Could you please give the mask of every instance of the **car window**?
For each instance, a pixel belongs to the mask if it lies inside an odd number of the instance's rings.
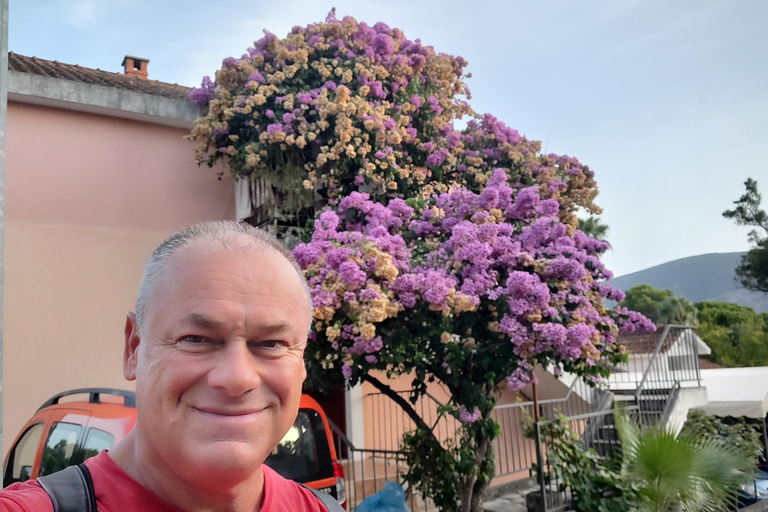
[[[81,425],[59,422],[53,424],[44,448],[41,465],[40,476],[50,474],[65,468],[73,463],[70,462],[75,451],[82,429]]]
[[[38,445],[44,429],[44,423],[38,423],[31,426],[22,436],[14,448],[9,459],[8,463],[11,468],[10,480],[6,477],[5,486],[15,482],[25,481],[30,478],[36,455]]]
[[[318,412],[310,409],[301,409],[294,424],[265,462],[283,477],[304,483],[333,477],[334,475],[326,431],[321,417]]]
[[[115,443],[115,437],[109,433],[92,427],[87,433],[85,441],[79,454],[78,455],[78,463],[96,455],[102,451],[111,449]]]

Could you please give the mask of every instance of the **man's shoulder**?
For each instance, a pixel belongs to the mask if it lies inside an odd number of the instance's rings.
[[[0,512],[44,512],[53,511],[53,506],[49,496],[36,480],[31,480],[25,482],[15,483],[0,492]]]
[[[284,478],[266,465],[263,467],[265,483],[265,500],[260,512],[281,512],[285,510],[290,510],[293,512],[327,512],[326,508],[314,494],[308,489],[300,485],[295,482]]]
[[[326,508],[310,490],[290,480],[285,479],[270,468],[264,466],[265,488],[265,500],[260,512],[281,512],[288,509],[294,512],[327,512]],[[49,496],[35,479],[25,482],[13,484],[0,492],[0,512],[53,512],[53,506]],[[103,486],[98,486],[97,495],[111,493],[104,487],[110,487],[107,482],[100,482]],[[88,467],[95,466],[92,460]]]

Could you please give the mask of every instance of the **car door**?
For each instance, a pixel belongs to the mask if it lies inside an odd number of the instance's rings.
[[[37,414],[28,422],[12,445],[5,462],[3,482],[3,488],[14,483],[26,481],[37,474],[42,447],[47,437],[45,433],[50,425],[50,410]]]
[[[288,431],[278,445],[264,462],[284,478],[307,484],[311,487],[316,488],[330,487],[335,486],[334,468],[322,415],[314,409],[301,408],[293,425]]]
[[[84,409],[69,408],[53,409],[46,431],[45,442],[42,447],[42,451],[37,472],[33,473],[33,477],[44,476],[56,472],[69,466],[78,463],[78,456],[79,448],[82,444],[90,417],[90,412]]]

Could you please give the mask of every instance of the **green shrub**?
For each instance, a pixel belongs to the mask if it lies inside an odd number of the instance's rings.
[[[696,437],[710,438],[718,440],[724,444],[736,446],[740,450],[752,456],[755,466],[764,456],[764,451],[759,420],[741,419],[731,419],[731,421],[708,415],[703,411],[697,410],[691,410],[688,415],[687,420],[683,427],[681,434]]]
[[[548,460],[554,476],[561,484],[561,488],[570,488],[572,495],[572,507],[578,512],[631,512],[640,510],[644,500],[637,485],[624,476],[612,461],[603,461],[593,449],[585,450],[576,433],[569,427],[565,416],[559,415],[557,421],[540,426],[541,438],[547,440],[547,448]]]

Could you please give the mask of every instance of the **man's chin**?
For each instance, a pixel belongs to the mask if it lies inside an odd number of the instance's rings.
[[[262,464],[270,452],[266,449],[258,450],[251,444],[236,440],[219,440],[200,443],[196,446],[196,451],[190,462],[199,470],[213,478],[217,476],[237,480],[250,478],[255,471],[259,470]]]

